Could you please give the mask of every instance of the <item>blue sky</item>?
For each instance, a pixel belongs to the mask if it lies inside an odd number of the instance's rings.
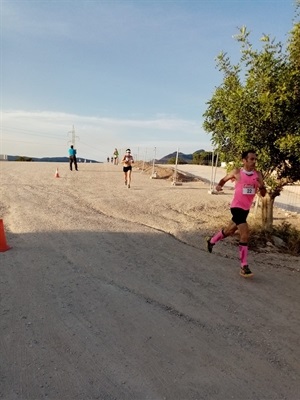
[[[233,37],[239,27],[245,24],[252,33],[250,38],[255,47],[260,46],[259,39],[264,32],[285,44],[292,26],[295,9],[293,0],[229,0],[137,1],[39,0],[1,1],[1,123],[0,154],[39,156],[66,156],[71,138],[70,130],[75,127],[78,156],[103,161],[112,154],[115,147],[122,151],[129,146],[135,154],[151,159],[155,148],[158,159],[178,149],[185,153],[191,153],[199,149],[211,150],[210,136],[202,129],[203,114],[215,89],[222,81],[222,75],[216,68],[215,57],[222,51],[227,52],[233,62],[239,61],[240,49]]]

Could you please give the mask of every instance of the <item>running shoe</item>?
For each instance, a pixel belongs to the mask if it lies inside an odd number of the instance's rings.
[[[208,249],[209,253],[212,253],[213,248],[214,244],[213,245],[210,241],[211,238],[207,238],[207,251]]]
[[[130,188],[130,184],[128,184],[128,188]]]
[[[246,278],[252,277],[253,275],[253,274],[249,268],[249,266],[247,265],[243,266],[241,266],[240,273],[240,275]]]

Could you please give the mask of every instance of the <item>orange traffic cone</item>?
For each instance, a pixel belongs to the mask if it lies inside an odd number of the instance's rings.
[[[0,252],[4,252],[10,249],[11,247],[7,245],[5,235],[3,221],[4,220],[0,219]]]
[[[56,168],[55,178],[59,178],[60,176],[59,175],[58,168]]]

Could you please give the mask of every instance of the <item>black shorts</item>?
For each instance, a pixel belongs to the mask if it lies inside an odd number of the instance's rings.
[[[249,210],[245,210],[241,208],[231,208],[232,217],[232,221],[237,225],[244,223],[246,223],[246,220],[249,213]]]
[[[132,170],[132,166],[126,166],[128,167],[124,166],[123,168],[123,172],[127,172]]]

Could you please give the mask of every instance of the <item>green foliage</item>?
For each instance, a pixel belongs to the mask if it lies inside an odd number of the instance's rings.
[[[200,151],[202,152],[197,152],[193,153],[193,158],[192,162],[193,164],[202,165],[212,165],[213,152],[212,154],[212,152]],[[214,164],[215,164],[217,156],[216,157],[216,153],[214,156]],[[220,165],[219,161],[218,164],[219,165]]]
[[[283,240],[284,244],[284,247],[280,248],[280,252],[285,252],[289,254],[297,256],[300,255],[300,231],[298,230],[288,222],[284,222],[279,225],[274,227],[269,231],[265,230],[258,226],[251,227],[251,233],[249,243],[249,247],[254,250],[258,250],[259,248],[263,248],[267,246],[267,242],[274,243],[273,237],[276,236]]]
[[[192,164],[199,164],[199,162],[198,162],[201,157],[201,155],[204,151],[205,153],[205,150],[199,150],[195,152],[192,155]]]
[[[167,163],[170,164],[175,164],[176,162],[176,157],[171,157],[170,160],[169,158]],[[182,165],[187,164],[187,162],[181,158],[179,156],[177,163],[177,164],[181,164]]]
[[[29,157],[23,156],[19,156],[16,160],[16,161],[29,162],[33,161],[33,159]]]
[[[261,39],[262,47],[260,51],[254,50],[249,40],[250,34],[245,27],[241,27],[235,38],[241,45],[241,59],[237,65],[232,65],[226,53],[221,53],[217,58],[218,69],[223,73],[223,82],[217,89],[208,103],[208,107],[204,115],[204,129],[211,134],[214,147],[220,151],[222,160],[239,164],[242,151],[252,148],[257,151],[258,159],[258,168],[262,171],[272,197],[278,195],[283,186],[300,179],[300,65],[300,24],[298,21],[291,32],[286,54],[281,43],[276,43],[266,34]]]
[[[262,202],[262,221],[265,228],[272,226],[274,200],[280,193],[284,185],[300,180],[300,32],[300,1],[297,0],[294,24],[288,40],[286,51],[283,50],[283,45],[272,40],[268,34],[261,37],[262,46],[261,50],[255,50],[250,41],[250,33],[245,26],[240,28],[235,38],[241,47],[241,57],[238,65],[232,65],[226,53],[220,53],[216,60],[219,69],[223,75],[223,82],[215,91],[204,114],[204,129],[211,134],[213,147],[220,153],[221,160],[239,165],[242,152],[249,149],[254,149],[258,155],[257,168],[262,171],[264,179],[268,189],[267,200]]]
[[[175,164],[176,162],[176,157],[172,157],[168,159],[167,164]]]
[[[278,226],[273,228],[274,235],[275,235],[281,238],[286,243],[287,249],[290,254],[296,255],[300,255],[300,231],[287,222],[283,222],[282,224]]]

